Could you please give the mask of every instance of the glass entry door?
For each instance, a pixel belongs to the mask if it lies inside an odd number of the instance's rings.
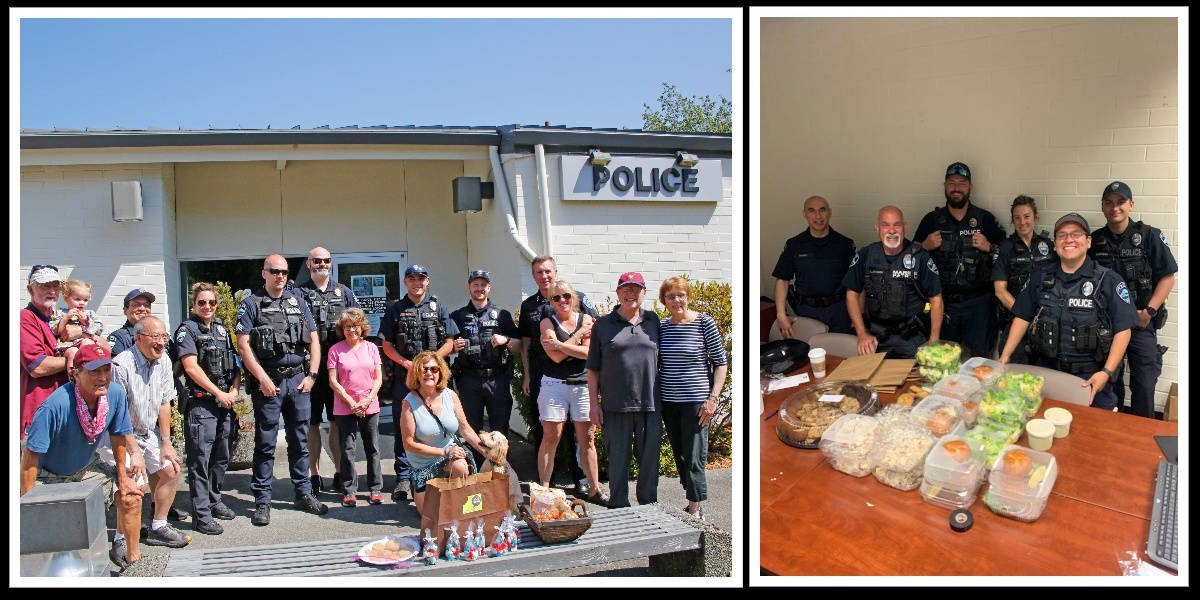
[[[406,290],[403,285],[401,275],[407,264],[407,252],[381,252],[379,253],[355,253],[333,254],[333,266],[332,277],[352,290],[361,307],[366,313],[371,326],[372,336],[378,336],[380,321],[388,305],[402,297]]]

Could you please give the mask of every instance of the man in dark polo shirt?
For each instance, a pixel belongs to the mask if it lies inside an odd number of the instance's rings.
[[[593,327],[587,362],[590,418],[601,430],[609,449],[610,508],[628,507],[628,473],[632,456],[631,447],[638,457],[640,466],[636,489],[638,504],[657,502],[659,448],[662,435],[661,402],[655,393],[660,322],[656,312],[642,308],[646,288],[643,276],[635,271],[620,275],[617,285],[618,307],[597,321]]]

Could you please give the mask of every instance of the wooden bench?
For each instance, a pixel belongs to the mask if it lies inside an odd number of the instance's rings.
[[[661,555],[691,556],[678,553],[703,553],[702,531],[664,512],[658,506],[648,505],[592,513],[593,524],[581,537],[571,542],[544,545],[523,522],[518,522],[521,540],[518,550],[497,557],[480,559],[472,562],[439,560],[433,567],[416,560],[410,568],[381,567],[360,563],[353,558],[363,545],[374,538],[369,537],[204,550],[175,550],[171,554],[163,576],[462,576],[517,576]]]

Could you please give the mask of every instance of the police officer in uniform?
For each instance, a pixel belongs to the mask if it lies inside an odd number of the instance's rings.
[[[1091,241],[1090,229],[1085,219],[1077,213],[1067,213],[1054,224],[1055,250],[1060,260],[1036,269],[1013,305],[1014,318],[1007,342],[1001,353],[1000,363],[1007,364],[1027,329],[1037,364],[1075,375],[1085,380],[1081,385],[1091,387],[1092,406],[1112,410],[1117,409],[1117,399],[1112,387],[1113,375],[1130,341],[1130,328],[1137,322],[1129,291],[1120,275],[1098,264],[1086,255]]]
[[[151,305],[156,299],[152,293],[141,289],[134,289],[124,297],[123,310],[127,318],[126,324],[109,334],[107,340],[111,347],[112,356],[115,356],[134,345],[133,326],[143,318],[151,314]]]
[[[238,348],[246,370],[255,380],[249,383],[255,414],[255,447],[251,485],[256,507],[251,523],[259,527],[269,524],[275,448],[281,414],[284,421],[291,480],[295,489],[297,508],[315,514],[325,514],[328,509],[313,493],[309,477],[307,434],[311,412],[310,391],[316,380],[321,351],[312,316],[306,301],[293,291],[285,289],[288,275],[288,264],[283,256],[274,253],[265,259],[262,273],[265,285],[244,299],[239,307],[236,334]]]
[[[1015,232],[999,245],[993,255],[992,279],[997,300],[997,319],[999,326],[999,348],[1003,349],[1007,339],[1007,333],[1012,321],[1011,309],[1017,295],[1027,282],[1033,269],[1046,263],[1058,260],[1053,250],[1054,242],[1044,230],[1041,234],[1034,233],[1037,217],[1036,201],[1029,196],[1019,195],[1014,199],[1010,210]],[[1028,364],[1030,360],[1027,336],[1016,348],[1011,358],[1012,362]]]
[[[454,350],[454,338],[459,332],[445,307],[432,295],[428,293],[429,278],[427,269],[419,264],[411,264],[405,269],[404,284],[407,289],[406,295],[387,308],[381,319],[380,328],[384,352],[399,368],[392,380],[392,414],[394,430],[394,446],[396,485],[391,498],[397,502],[407,500],[410,492],[411,467],[405,454],[400,429],[400,405],[409,392],[406,382],[408,370],[412,365],[412,360],[419,352],[427,350],[434,351],[444,359]]]
[[[489,298],[491,289],[489,272],[477,269],[469,274],[468,287],[471,299],[465,306],[451,313],[450,318],[460,331],[454,342],[454,350],[457,354],[453,367],[457,390],[467,421],[475,431],[487,430],[508,433],[513,400],[510,387],[513,363],[512,351],[520,351],[519,333],[511,313],[492,304]],[[485,407],[488,414],[488,426],[484,427],[483,418]],[[476,464],[482,464],[483,456],[476,454]]]
[[[831,209],[827,201],[819,196],[813,196],[804,201],[804,215],[810,226],[805,231],[787,241],[772,274],[776,278],[775,301],[778,324],[785,339],[791,337],[792,320],[787,315],[784,298],[795,315],[809,317],[825,323],[833,333],[853,333],[845,301],[845,290],[841,282],[855,254],[854,242],[830,227]]]
[[[229,334],[220,318],[214,316],[218,301],[216,288],[209,282],[198,282],[192,286],[193,312],[177,329],[173,337],[173,353],[177,371],[182,371],[180,395],[184,417],[185,440],[187,453],[189,490],[193,505],[192,518],[194,528],[201,533],[218,536],[224,529],[211,519],[232,520],[236,514],[220,499],[223,479],[236,437],[237,423],[234,407],[239,395],[240,370]]]
[[[531,404],[534,420],[532,432],[534,448],[540,447],[543,433],[537,402],[545,361],[549,360],[541,343],[540,322],[542,318],[548,318],[555,312],[549,301],[550,286],[558,277],[556,262],[550,255],[538,255],[532,261],[531,268],[533,280],[540,290],[524,300],[519,309],[518,323],[521,339],[521,355],[524,375],[522,387]],[[586,498],[592,494],[579,463],[579,448],[573,427],[564,427],[563,439],[573,447],[568,466],[572,480],[576,482],[574,495],[579,498]],[[579,310],[599,319],[593,303],[583,293],[579,291]]]
[[[976,356],[990,356],[996,333],[991,258],[996,246],[1005,239],[1005,235],[992,213],[970,203],[971,175],[967,165],[956,161],[947,168],[944,184],[946,204],[925,215],[913,236],[933,258],[940,273],[946,306],[947,320],[942,332],[943,339],[958,342]]]
[[[1137,321],[1133,327],[1126,357],[1130,368],[1130,413],[1154,419],[1154,386],[1162,370],[1162,355],[1167,348],[1157,344],[1157,331],[1165,324],[1167,313],[1164,303],[1174,284],[1178,268],[1162,231],[1139,221],[1131,223],[1129,216],[1134,209],[1131,189],[1124,183],[1116,180],[1106,187],[1101,200],[1101,207],[1108,225],[1095,233],[1089,255],[1096,262],[1117,272],[1127,284],[1132,302],[1137,311]],[[1114,384],[1119,405],[1124,410],[1123,368],[1118,368]]]
[[[843,280],[847,293],[848,315],[857,334],[859,355],[887,352],[889,358],[912,358],[921,344],[939,339],[943,313],[941,283],[935,263],[921,247],[905,238],[906,225],[901,210],[894,206],[885,206],[879,210],[876,228],[881,241],[867,246],[856,254]],[[864,323],[863,310],[864,303],[868,322]]]
[[[322,491],[322,483],[318,468],[322,445],[320,428],[322,407],[329,425],[329,451],[334,465],[340,465],[341,449],[338,445],[338,429],[333,416],[334,395],[329,383],[327,363],[329,349],[342,339],[342,332],[337,330],[335,325],[342,312],[350,307],[361,308],[355,296],[347,286],[330,280],[332,265],[331,253],[327,249],[318,246],[309,251],[307,261],[311,280],[296,287],[308,303],[316,325],[321,354],[316,382],[310,393],[312,416],[307,440],[310,459],[310,479],[314,493]],[[332,483],[336,491],[341,492],[339,483],[341,479],[336,472]]]

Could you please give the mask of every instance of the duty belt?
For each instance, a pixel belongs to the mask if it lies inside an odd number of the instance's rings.
[[[502,373],[504,369],[498,368],[486,368],[482,369],[470,368],[462,368],[459,374],[468,374],[482,378],[486,378],[496,374]]]
[[[1057,361],[1057,370],[1074,375],[1095,373],[1101,370],[1102,366],[1096,362],[1079,362],[1073,363]]]
[[[980,293],[943,293],[944,299],[947,304],[952,303],[959,303],[977,298],[986,294],[986,292]]]
[[[821,308],[827,307],[843,299],[843,294],[835,294],[830,296],[801,296],[799,299],[800,304],[812,307]]]
[[[273,382],[278,382],[291,377],[303,371],[305,366],[301,365],[297,365],[292,367],[278,367],[270,369],[266,369],[266,372]]]

